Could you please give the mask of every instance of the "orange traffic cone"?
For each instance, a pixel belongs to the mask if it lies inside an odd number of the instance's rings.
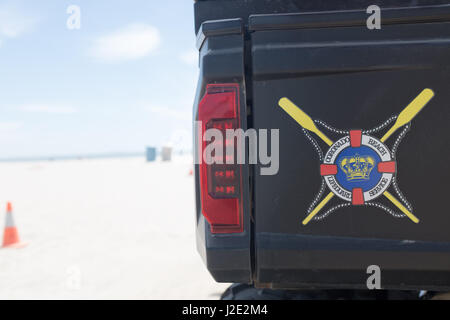
[[[20,241],[17,229],[14,223],[12,205],[8,201],[7,205],[6,220],[3,238],[3,243],[2,247],[5,248],[20,248],[25,246],[27,244],[20,242]]]

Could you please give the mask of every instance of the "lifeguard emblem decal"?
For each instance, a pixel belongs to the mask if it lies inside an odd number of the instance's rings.
[[[393,116],[375,128],[368,130],[339,130],[319,120],[313,120],[303,111],[287,98],[280,99],[279,106],[293,118],[301,127],[306,137],[313,145],[319,156],[322,184],[319,191],[307,211],[307,216],[302,222],[304,226],[312,220],[322,220],[335,211],[341,208],[353,205],[358,206],[369,206],[381,209],[395,217],[407,217],[415,223],[419,223],[419,219],[414,215],[412,206],[401,192],[396,181],[397,164],[395,157],[398,146],[410,127],[410,122],[429,101],[433,98],[434,94],[431,89],[425,89],[397,116]],[[401,211],[397,212],[384,204],[374,201],[381,196],[384,196]],[[318,126],[342,137],[334,143],[320,130]],[[395,132],[403,127],[390,149],[385,145],[385,141]],[[330,147],[325,154],[311,133],[315,134]],[[335,196],[342,200],[340,204],[327,209],[325,207],[330,200]],[[374,136],[389,126],[391,125],[390,129],[379,139]],[[387,190],[392,188],[397,197],[393,195]],[[329,188],[329,193],[324,197],[325,188]]]

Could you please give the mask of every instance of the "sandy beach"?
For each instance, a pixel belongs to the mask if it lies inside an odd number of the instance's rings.
[[[14,210],[14,217],[22,240],[29,243],[24,249],[0,249],[0,299],[217,299],[228,285],[215,283],[204,266],[195,248],[194,182],[189,173],[192,161],[188,156],[166,163],[160,162],[146,163],[144,158],[100,159],[7,163],[0,163],[0,225],[3,229],[6,202],[11,200]]]

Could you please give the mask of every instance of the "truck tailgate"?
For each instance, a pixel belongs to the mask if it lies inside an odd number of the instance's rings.
[[[365,23],[367,16],[366,11],[329,12],[313,14],[259,15],[250,16],[252,75],[252,126],[257,129],[280,129],[280,160],[278,175],[258,175],[260,167],[256,165],[254,175],[254,209],[255,281],[261,286],[284,287],[366,287],[367,267],[374,265],[380,266],[383,288],[450,288],[450,214],[447,200],[450,178],[449,160],[450,82],[450,6],[386,10],[382,12],[382,29],[369,31]],[[364,136],[378,142],[394,123],[401,111],[426,88],[431,89],[435,96],[419,114],[384,141],[391,161],[383,160],[383,155],[371,148],[381,159],[365,154],[349,153],[346,162],[335,163],[342,176],[342,186],[350,191],[350,202],[335,194],[307,224],[301,223],[333,189],[325,183],[326,174],[320,170],[331,147],[314,133],[305,129],[279,105],[280,98],[286,97],[314,120],[316,125],[333,143],[347,137],[352,146],[354,142],[349,133],[363,135],[359,148],[364,142]],[[357,190],[352,192],[352,183],[379,173],[381,179],[383,172],[377,162],[397,162],[386,189],[418,222],[407,215],[383,193],[369,200],[366,192],[361,204],[356,201]],[[372,187],[360,183],[364,193]]]

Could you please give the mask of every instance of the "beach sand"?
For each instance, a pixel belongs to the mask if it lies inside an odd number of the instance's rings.
[[[0,299],[217,299],[228,285],[216,283],[208,272],[196,250],[195,237],[194,180],[189,174],[191,159],[185,157],[166,163],[146,163],[143,158],[102,159],[7,163],[0,163],[0,225],[3,229],[4,212],[7,201],[11,201],[14,209],[14,216],[21,240],[29,243],[24,249],[0,249]]]

